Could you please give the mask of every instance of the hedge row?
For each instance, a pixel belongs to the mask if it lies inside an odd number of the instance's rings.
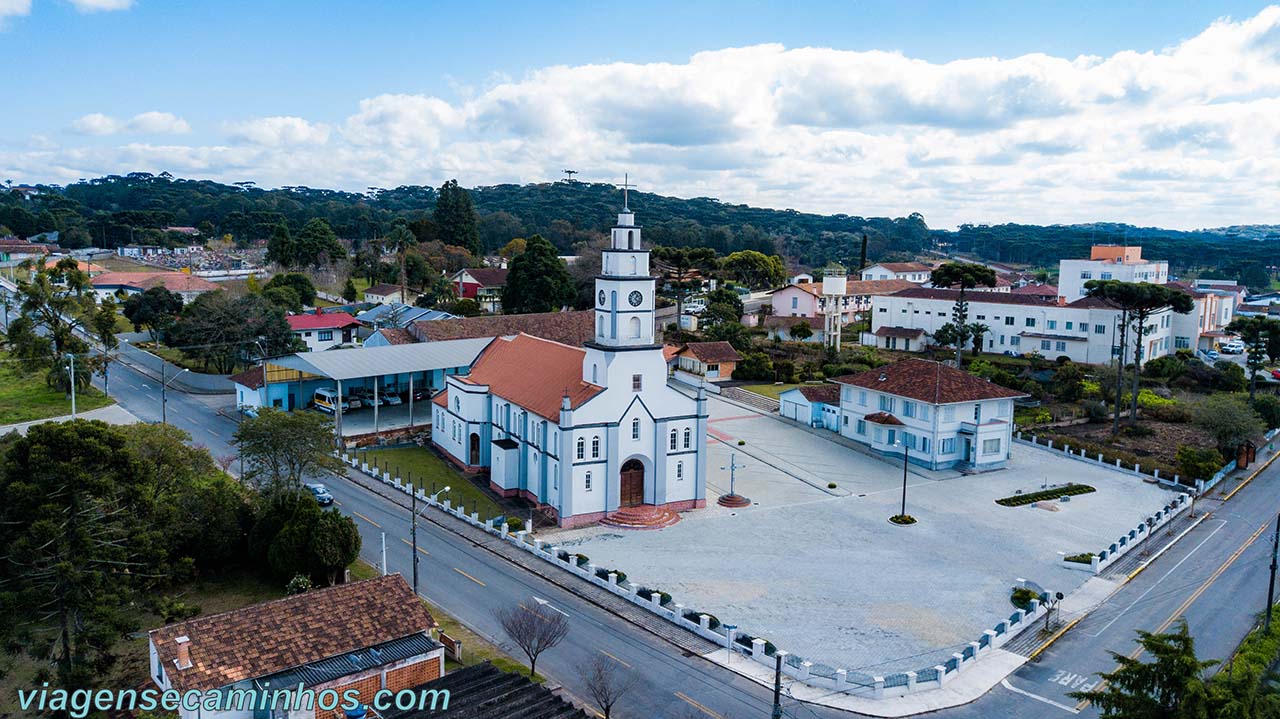
[[[1066,496],[1072,496],[1090,493],[1096,491],[1094,487],[1083,484],[1070,484],[1066,486],[1029,493],[1014,495],[995,500],[998,505],[1013,507],[1021,506],[1039,501],[1051,500]]]
[[[1118,459],[1122,468],[1131,470],[1140,465],[1143,472],[1148,473],[1158,469],[1163,477],[1171,478],[1181,473],[1175,466],[1151,457],[1143,457],[1106,445],[1094,443],[1077,437],[1037,432],[1037,442],[1043,445],[1048,440],[1053,440],[1055,450],[1065,445],[1070,446],[1072,453],[1078,455],[1081,450],[1085,450],[1088,458],[1095,459],[1100,453],[1108,464],[1114,464]]]
[[[1092,564],[1093,553],[1079,553],[1081,554],[1068,555],[1064,557],[1064,561],[1085,564]]]

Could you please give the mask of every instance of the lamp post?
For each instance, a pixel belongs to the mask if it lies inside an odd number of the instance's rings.
[[[161,363],[161,395],[162,423],[167,424],[167,385],[189,370],[185,368],[167,380],[164,378],[165,370],[165,364]]]
[[[417,486],[411,486],[411,542],[412,564],[412,579],[413,591],[417,596],[419,581],[419,555],[416,538],[417,532]],[[434,502],[439,493],[450,491],[450,486],[446,486],[431,495],[430,501]]]
[[[77,411],[76,406],[76,380],[74,366],[74,355],[67,352],[66,357],[68,361],[68,368],[67,366],[71,403],[71,414],[72,420],[76,418]]]
[[[900,441],[895,443],[902,447],[903,457],[903,479],[902,486],[901,509],[899,517],[906,517],[905,507],[908,475],[908,467],[909,451],[907,446],[904,442]]]
[[[718,504],[725,507],[736,508],[750,507],[751,501],[747,498],[736,493],[736,469],[745,468],[746,465],[736,463],[736,453],[731,453],[731,458],[730,465],[721,467],[722,470],[728,470],[730,473],[730,493],[720,496],[717,500]]]

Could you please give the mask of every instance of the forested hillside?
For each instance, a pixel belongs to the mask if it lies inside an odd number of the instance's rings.
[[[23,237],[51,230],[60,231],[64,245],[112,247],[131,243],[168,241],[161,229],[171,226],[197,226],[206,235],[230,235],[239,242],[267,239],[275,226],[283,224],[296,232],[314,217],[326,219],[339,237],[359,242],[383,236],[398,217],[429,225],[439,192],[430,186],[404,186],[392,189],[371,188],[363,194],[299,187],[265,190],[244,182],[230,185],[204,180],[185,180],[164,174],[135,173],[91,179],[66,186],[37,186],[37,193],[11,191],[0,196],[0,227]],[[709,246],[724,254],[743,248],[783,254],[797,264],[817,266],[833,259],[848,262],[857,258],[862,234],[867,233],[872,259],[916,253],[928,244],[928,228],[920,215],[894,219],[805,213],[728,204],[712,198],[683,199],[632,191],[630,204],[646,227],[647,239],[656,245]],[[475,204],[483,249],[493,251],[514,237],[542,234],[561,252],[570,253],[577,243],[597,237],[611,225],[622,201],[615,186],[599,183],[557,182],[539,184],[480,187],[469,190]]]

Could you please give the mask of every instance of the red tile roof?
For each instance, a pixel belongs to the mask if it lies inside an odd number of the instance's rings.
[[[863,372],[835,378],[833,382],[855,386],[935,404],[944,404],[992,399],[1024,397],[1026,393],[1009,389],[937,362],[912,358]]]
[[[866,280],[850,279],[846,281],[846,295],[853,296],[887,295],[906,289],[919,287],[919,284],[905,280],[894,278],[885,280]],[[819,280],[814,282],[793,284],[775,291],[778,292],[793,287],[815,296],[821,296],[823,283]]]
[[[291,315],[285,317],[292,331],[298,331],[324,329],[339,329],[351,326],[358,326],[359,322],[352,316],[345,312],[323,312],[318,310],[310,313]]]
[[[663,346],[663,352],[664,360],[668,362],[678,354],[681,348],[680,346],[667,344]]]
[[[867,421],[878,424],[896,426],[901,426],[905,424],[893,415],[885,412],[876,412],[867,415],[863,418]]]
[[[469,268],[462,271],[475,279],[480,286],[491,288],[501,287],[505,286],[509,270],[501,268]]]
[[[173,292],[205,292],[219,289],[218,285],[202,278],[182,272],[105,272],[90,279],[94,287],[108,287],[119,286],[135,288],[142,291],[158,286],[163,286]]]
[[[931,272],[932,268],[920,262],[888,262],[886,263],[878,263],[874,266],[882,267],[894,273],[925,272]]]
[[[764,318],[761,326],[767,329],[789,329],[797,324],[808,324],[812,330],[820,331],[825,329],[825,318],[821,317],[796,317],[772,315]]]
[[[482,351],[468,375],[459,380],[470,384],[487,385],[491,393],[552,421],[558,421],[562,398],[568,393],[571,408],[576,408],[602,391],[601,387],[582,380],[585,350],[521,333],[512,338],[497,338]]]
[[[437,626],[424,604],[399,574],[315,590],[215,615],[205,616],[151,630],[149,636],[175,690],[220,688],[236,682],[259,677],[423,632]],[[188,636],[191,668],[176,669],[177,637]]]
[[[581,346],[594,338],[594,312],[590,310],[580,311],[485,316],[429,321],[415,321],[410,330],[420,341],[438,341],[442,340],[508,336],[523,333],[576,347]]]
[[[250,389],[258,389],[264,386],[264,375],[262,366],[255,366],[238,373],[230,376],[229,378],[233,383],[244,386]]]
[[[827,383],[816,385],[802,385],[797,389],[805,398],[811,402],[835,405],[839,402],[840,389],[839,385]]]
[[[700,361],[706,363],[740,362],[741,357],[735,349],[726,341],[718,341],[716,342],[693,342],[685,344],[678,354],[688,354]]]
[[[875,336],[882,337],[889,337],[909,339],[916,338],[924,334],[924,330],[917,328],[911,328],[891,326],[882,326],[874,332]]]
[[[1040,285],[1029,284],[1023,286],[1012,288],[1011,294],[1053,297],[1058,296],[1058,287],[1046,284]]]
[[[403,345],[416,343],[417,341],[409,330],[402,328],[382,328],[374,332],[374,334],[379,334],[391,345]]]
[[[401,289],[398,284],[380,283],[367,288],[364,292],[365,295],[374,295],[382,297],[388,297],[398,295]],[[407,286],[404,288],[406,297],[415,297],[419,293]]]

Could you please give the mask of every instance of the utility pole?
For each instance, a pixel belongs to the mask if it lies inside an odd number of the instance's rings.
[[[411,511],[412,515],[411,526],[412,577],[412,584],[415,597],[418,593],[419,577],[419,563],[417,543],[417,508],[416,510],[417,494],[416,487],[411,487]]]
[[[72,420],[76,418],[77,411],[76,406],[76,387],[74,363],[74,354],[67,353],[68,364],[69,385],[71,400],[71,412]]]
[[[782,663],[786,651],[777,651],[775,654],[775,676],[773,696],[773,706],[771,715],[772,719],[782,719],[783,715],[782,707],[780,702]]]
[[[382,567],[381,565],[382,572],[382,576],[386,576],[388,574],[388,570],[386,550],[386,535],[385,531],[381,533],[381,547]]]
[[[1278,516],[1276,528],[1273,541],[1273,549],[1270,567],[1270,575],[1267,604],[1264,621],[1264,633],[1269,633],[1271,621],[1272,608],[1274,604],[1274,596],[1277,568],[1277,555],[1280,554],[1280,516]]]

